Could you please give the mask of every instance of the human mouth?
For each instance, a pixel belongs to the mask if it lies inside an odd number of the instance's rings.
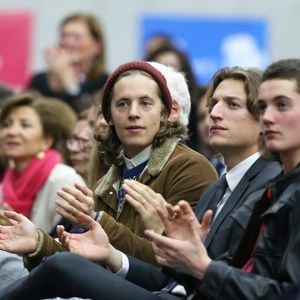
[[[144,131],[144,127],[138,126],[130,126],[126,127],[126,130],[132,133],[138,133],[142,131],[143,129]]]
[[[72,159],[71,157],[71,163],[73,166],[77,166],[82,164],[83,162],[83,160],[77,159]]]
[[[4,143],[5,147],[11,149],[11,148],[15,148],[20,146],[20,143],[13,141],[8,141]]]
[[[224,131],[226,130],[223,126],[217,125],[211,125],[209,128],[209,132],[211,133],[215,133]]]
[[[267,139],[272,139],[276,137],[279,133],[277,131],[271,130],[265,130],[264,135]]]

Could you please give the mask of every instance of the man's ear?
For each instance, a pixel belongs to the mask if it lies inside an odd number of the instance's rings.
[[[180,121],[180,118],[181,108],[179,104],[176,100],[172,100],[171,112],[169,117],[168,120],[172,122],[176,121]]]

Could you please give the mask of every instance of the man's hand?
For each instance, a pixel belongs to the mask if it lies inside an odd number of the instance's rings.
[[[159,207],[161,214],[167,215],[166,205],[167,203],[161,194],[155,192],[149,187],[136,181],[132,180],[124,180],[123,187],[126,192],[125,198],[135,209],[140,215],[145,227],[148,229],[151,229],[158,233],[162,233],[164,230],[164,225],[159,217],[156,212],[156,208]]]
[[[184,240],[186,236],[190,230],[190,222],[193,222],[203,243],[209,231],[212,218],[212,211],[208,210],[204,215],[202,219],[202,223],[200,224],[197,219],[195,213],[187,201],[181,200],[177,205],[173,206],[169,204],[166,205],[168,213],[167,216],[158,206],[157,213],[164,224],[166,233],[169,237],[177,239]]]
[[[121,268],[122,260],[120,252],[113,247],[109,242],[107,235],[103,229],[100,224],[95,221],[90,217],[82,213],[78,213],[77,218],[88,230],[84,233],[79,234],[73,233],[69,233],[65,231],[62,225],[57,225],[57,231],[58,237],[63,246],[70,251],[86,258],[93,261],[105,264],[113,271],[117,271]]]
[[[84,233],[76,234],[78,233],[69,233],[65,231],[62,225],[57,225],[57,232],[59,240],[63,245],[67,249],[72,252],[87,258],[93,261],[102,262],[108,258],[110,254],[110,247],[109,240],[105,232],[102,228],[100,224],[95,221],[90,217],[82,213],[78,213],[77,217],[80,221],[89,230]]]
[[[38,245],[38,236],[37,229],[33,223],[28,219],[24,216],[15,212],[10,211],[6,211],[2,213],[9,221],[13,225],[5,226],[0,225],[0,249],[10,252],[18,254],[28,254],[33,252],[37,249]]]
[[[71,187],[64,187],[57,192],[57,195],[62,198],[56,200],[56,206],[57,204],[56,210],[59,214],[74,224],[81,225],[80,221],[77,217],[80,212],[92,217],[94,219],[96,214],[93,208],[94,204],[93,194],[91,190],[84,186],[75,183],[75,188]]]
[[[146,236],[151,239],[156,258],[159,264],[174,268],[184,273],[189,274],[199,279],[203,278],[211,261],[208,255],[199,235],[197,225],[192,218],[188,222],[190,230],[185,231],[185,236],[181,235],[179,239],[162,236],[151,230],[146,230],[145,232]]]

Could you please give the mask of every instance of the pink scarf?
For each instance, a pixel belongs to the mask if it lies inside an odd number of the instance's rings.
[[[34,157],[29,163],[25,170],[21,174],[17,174],[14,169],[9,169],[5,172],[3,182],[2,181],[3,189],[3,195],[2,204],[6,203],[10,205],[16,212],[21,213],[26,216],[30,217],[32,207],[36,196],[47,180],[52,170],[57,164],[61,162],[61,155],[57,151],[53,150],[47,150],[45,153],[45,157],[41,159]]]

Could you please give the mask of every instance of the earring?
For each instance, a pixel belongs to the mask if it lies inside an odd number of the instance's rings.
[[[43,160],[45,157],[45,151],[44,150],[40,150],[36,155],[36,156],[39,160]]]

